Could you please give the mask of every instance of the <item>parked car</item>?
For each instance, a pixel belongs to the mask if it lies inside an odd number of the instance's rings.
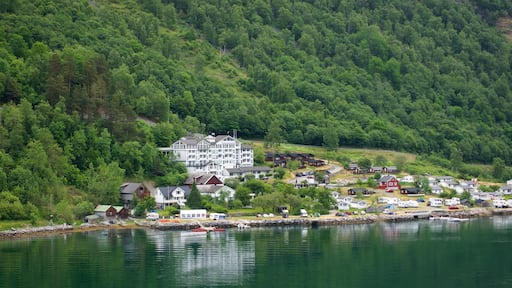
[[[151,213],[147,213],[146,218],[148,220],[158,220],[159,218],[159,214],[155,212],[149,212]]]

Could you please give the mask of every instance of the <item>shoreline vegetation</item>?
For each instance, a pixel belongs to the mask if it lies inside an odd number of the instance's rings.
[[[286,218],[277,217],[261,219],[249,219],[242,217],[234,217],[231,219],[219,221],[207,220],[159,221],[136,220],[128,223],[106,224],[84,224],[77,226],[65,224],[17,229],[12,228],[11,230],[0,231],[0,240],[19,239],[48,236],[71,233],[79,233],[103,230],[136,229],[177,230],[186,231],[199,227],[199,221],[201,225],[222,228],[231,228],[236,229],[238,224],[242,223],[252,227],[293,226],[308,226],[313,227],[343,225],[360,224],[370,224],[378,222],[396,222],[415,221],[431,217],[441,217],[445,216],[464,219],[495,216],[512,215],[512,208],[501,209],[487,208],[470,208],[460,211],[440,210],[419,210],[401,211],[395,214],[377,214],[355,215],[342,217],[331,214],[318,217],[308,217],[304,218],[297,216]]]

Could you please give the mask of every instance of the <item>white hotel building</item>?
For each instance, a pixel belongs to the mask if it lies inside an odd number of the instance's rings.
[[[252,167],[254,163],[253,156],[254,158],[253,150],[251,146],[243,144],[233,136],[227,135],[221,135],[217,136],[211,135],[206,136],[201,134],[196,134],[184,137],[173,143],[171,147],[158,148],[165,153],[173,152],[176,160],[184,164],[190,174],[195,173],[206,173],[218,175],[222,175],[226,173],[226,169],[246,167]]]

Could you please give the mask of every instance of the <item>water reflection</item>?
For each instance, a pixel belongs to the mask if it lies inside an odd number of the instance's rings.
[[[243,237],[241,241],[237,239],[238,234],[242,234],[245,232],[234,231],[203,233],[180,231],[182,232],[166,232],[158,231],[154,232],[148,231],[147,237],[151,240],[159,254],[165,254],[170,253],[174,259],[173,264],[176,284],[179,286],[194,286],[209,283],[213,286],[234,285],[240,285],[250,277],[254,269],[255,261],[255,247],[254,240],[249,240]]]
[[[491,217],[491,222],[495,228],[500,229],[505,229],[509,230],[512,229],[512,217],[508,216],[495,216]]]
[[[414,221],[410,222],[390,223],[380,223],[380,227],[382,230],[382,234],[385,240],[395,240],[399,238],[402,240],[409,239],[417,239],[420,229],[420,225],[419,221]]]
[[[463,223],[451,223],[444,221],[419,221],[322,227],[317,228],[297,227],[252,228],[244,231],[231,230],[210,234],[196,234],[174,231],[140,230],[119,230],[91,232],[16,241],[0,242],[0,287],[229,287],[405,287],[425,287],[440,286],[489,287],[509,287],[512,280],[512,267],[510,247],[512,240],[512,217],[493,217],[473,220]]]

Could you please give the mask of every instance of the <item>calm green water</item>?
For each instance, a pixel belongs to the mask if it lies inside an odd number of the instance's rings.
[[[79,233],[40,238],[0,242],[0,287],[224,287],[437,287],[512,287],[512,217],[491,217],[460,223],[425,221],[392,224],[386,223],[315,228],[254,228],[244,231],[231,230],[214,234],[210,236],[171,231],[119,230]]]

